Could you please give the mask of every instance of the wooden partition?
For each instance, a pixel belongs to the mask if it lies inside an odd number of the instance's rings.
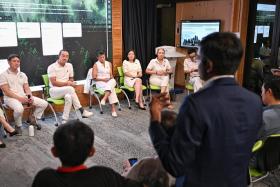
[[[112,35],[113,59],[113,65],[114,75],[117,75],[117,67],[121,66],[122,64],[122,55],[123,51],[122,38],[122,0],[113,0],[112,3]]]
[[[175,46],[178,46],[177,50],[181,52],[186,53],[186,49],[179,47],[180,43],[180,21],[183,20],[217,20],[221,20],[221,31],[226,31],[235,32],[239,33],[244,49],[246,41],[248,16],[249,8],[249,1],[237,0],[210,0],[208,1],[198,1],[179,3],[176,4],[176,19]],[[180,58],[177,64],[176,71],[175,84],[183,87],[185,83],[184,79],[183,64],[184,59]],[[242,84],[243,78],[244,57],[240,66],[236,76],[239,83]]]

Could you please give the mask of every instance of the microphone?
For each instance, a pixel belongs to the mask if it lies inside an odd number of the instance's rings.
[[[32,98],[31,97],[31,95],[27,95],[28,99]],[[27,106],[30,107],[30,103],[28,102]]]

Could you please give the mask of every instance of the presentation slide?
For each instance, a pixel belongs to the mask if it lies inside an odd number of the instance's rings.
[[[211,33],[215,32],[219,32],[219,22],[183,22],[181,26],[181,46],[198,46],[203,37],[204,37]]]
[[[270,26],[264,26],[263,33],[263,37],[269,37]]]
[[[47,67],[57,60],[57,53],[63,48],[69,51],[70,57],[69,62],[73,64],[75,80],[85,80],[88,69],[92,67],[93,63],[97,60],[96,57],[97,52],[101,50],[106,52],[108,61],[112,61],[112,11],[111,0],[106,1],[104,0],[6,0],[0,1],[0,59],[6,59],[9,54],[14,53],[19,54],[21,58],[21,69],[28,77],[30,86],[43,85],[41,75],[47,73]]]
[[[41,23],[42,37],[42,42],[43,54],[44,56],[53,55],[58,55],[60,50],[63,49],[62,30],[62,28],[61,23]]]
[[[81,23],[63,23],[63,37],[82,37],[82,27]]]
[[[16,26],[15,22],[0,22],[0,47],[10,47],[17,46],[18,44],[17,39]]]
[[[36,22],[17,22],[17,32],[18,38],[39,38],[41,37],[40,28],[40,23]]]
[[[7,70],[9,67],[9,65],[7,59],[0,59],[0,74]]]

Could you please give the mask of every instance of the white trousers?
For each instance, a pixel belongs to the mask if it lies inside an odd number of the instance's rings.
[[[103,90],[104,91],[109,91],[110,93],[110,94],[108,98],[110,104],[113,104],[118,102],[118,100],[117,95],[115,91],[116,83],[115,79],[111,79],[107,82],[101,81],[97,81],[96,84],[96,88],[99,89]]]
[[[165,91],[164,92],[169,90],[169,76],[151,76],[149,81],[150,83],[151,84],[157,86],[163,87],[167,87]],[[162,88],[161,91],[163,91]]]
[[[61,87],[54,87],[50,88],[50,94],[51,98],[58,99],[64,98],[65,101],[63,114],[62,117],[63,120],[68,120],[72,105],[73,105],[75,110],[81,108],[81,105],[77,95],[74,88],[71,86],[65,86]]]
[[[8,97],[5,97],[4,99],[4,103],[10,108],[13,110],[13,115],[15,122],[16,126],[20,127],[21,125],[22,127],[22,117],[24,110],[24,108],[21,102],[16,99]],[[34,110],[33,114],[36,119],[41,119],[42,115],[44,111],[48,105],[48,102],[44,100],[37,97],[33,96],[33,106],[35,106],[35,110]]]
[[[195,92],[199,90],[203,85],[202,84],[202,79],[201,81],[200,77],[192,77],[191,79],[190,77],[189,83],[193,85],[194,91]]]

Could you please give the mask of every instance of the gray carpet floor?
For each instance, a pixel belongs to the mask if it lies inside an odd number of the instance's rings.
[[[110,167],[118,172],[122,173],[122,165],[124,160],[130,157],[136,157],[140,159],[149,156],[156,154],[151,143],[148,132],[149,120],[149,111],[138,110],[132,103],[132,109],[128,110],[126,102],[122,101],[122,111],[118,111],[118,117],[116,118],[111,117],[110,109],[107,105],[104,110],[104,114],[100,115],[97,106],[94,106],[91,110],[95,114],[90,118],[86,119],[82,119],[82,121],[89,125],[95,132],[95,142],[96,152],[95,156],[88,159],[86,165],[90,166],[95,165],[102,165]],[[23,136],[12,137],[4,139],[4,140],[8,147],[4,149],[0,149],[0,187],[24,187],[31,186],[33,178],[37,172],[43,168],[48,167],[57,168],[60,164],[58,159],[53,158],[50,152],[52,145],[52,136],[56,128],[54,125],[54,118],[48,116],[45,121],[41,121],[42,127],[41,131],[35,131],[35,137],[29,137],[27,126],[23,131]],[[260,187],[266,187],[271,186],[280,187],[280,172],[276,172],[276,174],[272,175],[263,181],[256,184],[253,186]],[[175,103],[176,112],[184,97],[184,93],[177,96],[177,100]],[[75,115],[71,113],[71,118],[75,119]]]

